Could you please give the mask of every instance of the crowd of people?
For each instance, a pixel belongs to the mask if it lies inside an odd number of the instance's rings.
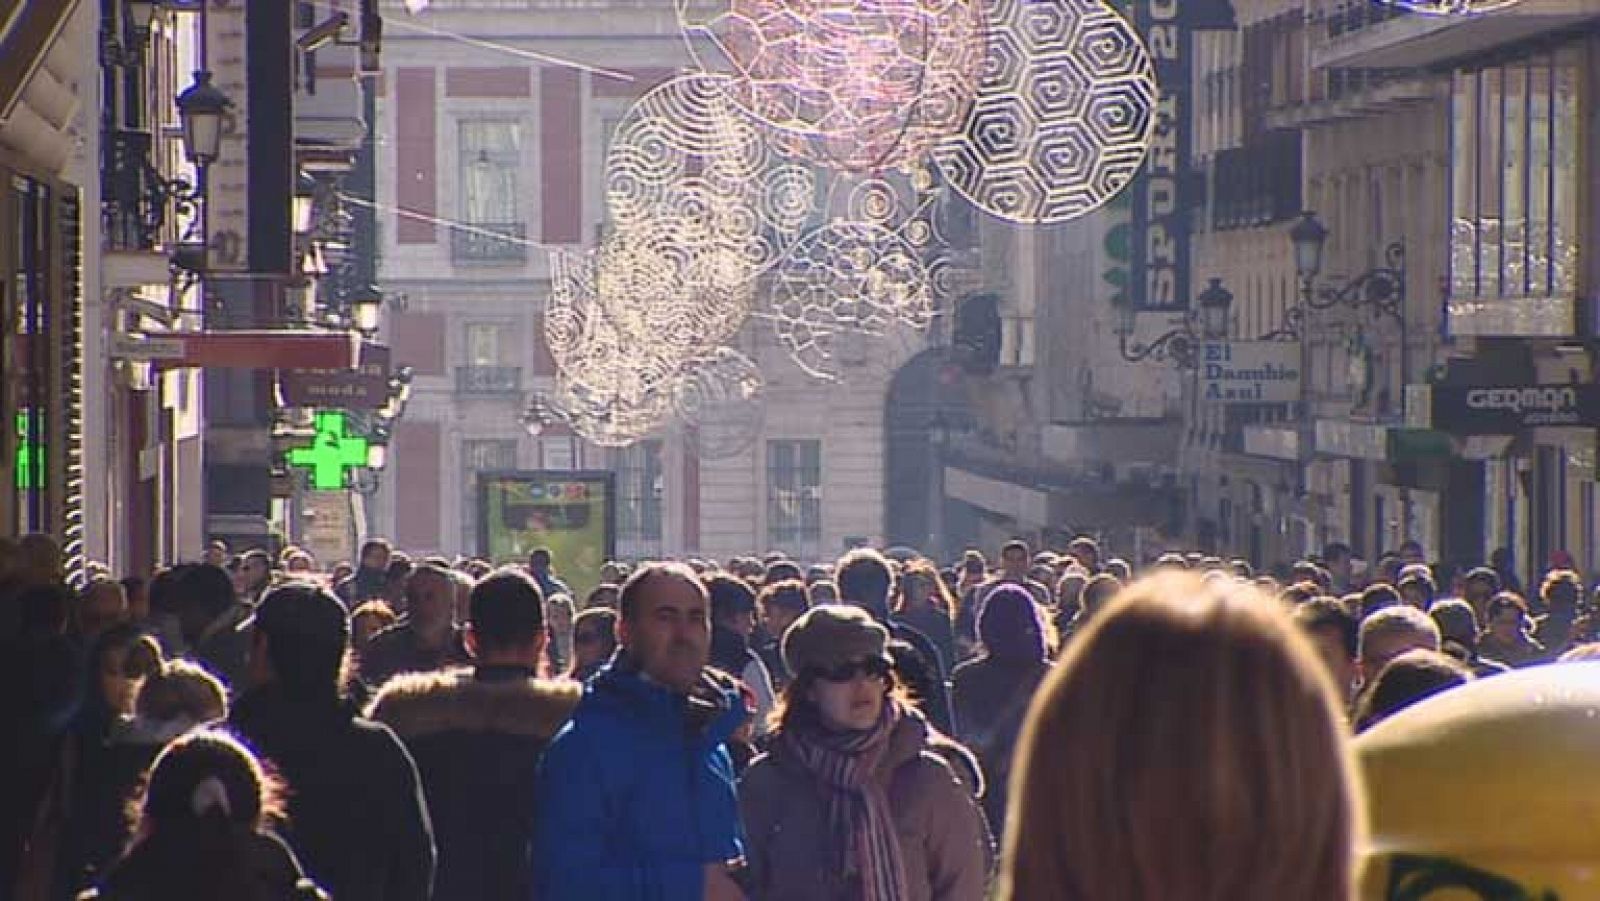
[[[53,541],[36,535],[0,543],[0,654],[14,763],[4,780],[0,899],[236,899],[872,901],[1419,898],[1460,886],[1497,898],[1600,897],[1600,853],[1507,842],[1490,812],[1416,796],[1408,773],[1454,757],[1514,768],[1546,751],[1513,751],[1533,734],[1562,749],[1527,785],[1547,783],[1563,828],[1600,827],[1600,814],[1565,800],[1565,756],[1600,747],[1599,613],[1569,561],[1558,559],[1528,595],[1501,559],[1447,573],[1412,543],[1366,567],[1339,543],[1268,575],[1239,560],[1171,553],[1135,566],[1081,536],[1057,553],[1010,541],[992,562],[977,548],[948,563],[860,548],[823,564],[783,556],[606,564],[599,587],[578,598],[545,549],[504,568],[479,559],[414,558],[370,540],[354,563],[323,570],[305,550],[231,552],[215,542],[198,562],[119,582],[101,570],[69,588]]]

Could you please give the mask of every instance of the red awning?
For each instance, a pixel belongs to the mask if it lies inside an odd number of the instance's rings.
[[[151,361],[158,367],[165,368],[319,369],[350,369],[359,365],[362,339],[358,332],[291,330],[229,330],[186,333],[162,333],[161,339],[180,339],[183,344],[183,356]]]

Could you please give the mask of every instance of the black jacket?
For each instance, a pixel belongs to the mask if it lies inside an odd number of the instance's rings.
[[[355,716],[349,703],[338,701],[307,701],[289,698],[273,685],[249,691],[236,703],[229,723],[256,751],[274,764],[290,790],[284,836],[299,854],[311,878],[339,901],[427,901],[431,896],[435,857],[432,829],[413,759],[388,727]]]
[[[215,885],[208,890],[196,884],[194,869],[215,862],[206,851],[183,844],[173,845],[147,841],[136,847],[112,869],[100,889],[87,891],[78,896],[78,901],[212,901]],[[232,901],[329,901],[328,896],[306,877],[290,849],[279,838],[266,834],[257,834],[244,839],[234,890],[243,889],[242,896],[229,893]]]
[[[527,671],[509,667],[396,676],[379,694],[370,711],[371,718],[392,728],[412,753],[420,773],[439,848],[434,901],[528,901],[531,889],[530,855],[535,808],[535,776],[544,748],[570,717],[583,692],[580,684],[536,679]]]

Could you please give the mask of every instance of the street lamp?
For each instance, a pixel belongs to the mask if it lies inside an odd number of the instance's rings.
[[[1303,284],[1311,283],[1321,272],[1325,245],[1329,233],[1313,211],[1302,211],[1301,218],[1290,230],[1290,236],[1293,246],[1296,271]]]
[[[1390,243],[1385,250],[1385,262],[1354,277],[1342,286],[1318,286],[1316,282],[1322,270],[1326,242],[1329,232],[1312,211],[1304,211],[1289,232],[1295,258],[1296,270],[1300,280],[1304,308],[1311,310],[1326,310],[1338,305],[1354,309],[1371,306],[1375,315],[1389,315],[1403,324],[1406,296],[1405,246],[1401,241]],[[1289,319],[1298,320],[1304,311],[1291,311]]]
[[[350,298],[351,317],[355,329],[367,335],[375,333],[379,326],[379,317],[383,296],[373,285],[365,285],[355,289]]]
[[[1202,330],[1208,340],[1221,340],[1227,337],[1229,329],[1229,313],[1235,296],[1223,286],[1222,278],[1209,278],[1207,288],[1198,296],[1197,301],[1200,311]]]
[[[1130,342],[1136,323],[1136,312],[1129,303],[1119,304],[1119,322],[1116,329],[1121,357],[1128,362],[1141,362],[1148,359],[1174,362],[1181,370],[1196,366],[1196,346],[1203,340],[1219,340],[1227,337],[1233,296],[1222,284],[1221,279],[1211,278],[1206,290],[1196,298],[1195,308],[1182,314],[1169,330],[1149,343]]]
[[[194,72],[195,81],[175,99],[182,127],[182,140],[187,159],[203,170],[219,158],[224,120],[232,103],[228,96],[211,83],[212,74],[207,69]]]
[[[137,46],[146,43],[152,30],[152,25],[161,4],[155,0],[128,0],[125,5],[125,20]]]

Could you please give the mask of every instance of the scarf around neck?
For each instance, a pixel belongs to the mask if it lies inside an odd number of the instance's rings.
[[[859,877],[862,901],[901,901],[905,896],[907,880],[902,854],[884,787],[873,777],[903,716],[900,705],[888,698],[877,723],[865,732],[830,733],[819,730],[785,731],[780,739],[826,792],[828,819],[833,834],[844,838],[841,853],[843,872]]]

